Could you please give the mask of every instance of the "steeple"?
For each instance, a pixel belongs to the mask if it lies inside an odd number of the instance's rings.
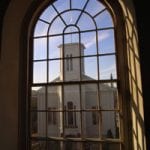
[[[111,84],[112,89],[114,87],[113,82],[113,76],[111,72],[110,76]]]

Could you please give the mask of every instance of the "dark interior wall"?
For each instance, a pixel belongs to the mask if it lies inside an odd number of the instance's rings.
[[[139,39],[140,56],[141,62],[142,82],[143,88],[144,103],[145,121],[145,126],[147,139],[147,145],[149,150],[150,148],[150,144],[148,141],[150,141],[150,121],[149,117],[150,113],[150,102],[149,98],[150,82],[150,65],[149,67],[150,60],[149,55],[150,47],[150,43],[148,46],[148,37],[147,39],[149,33],[148,30],[148,21],[147,17],[149,14],[147,11],[149,10],[145,8],[146,5],[147,4],[142,1],[133,0],[135,7],[136,14],[137,20],[137,24]],[[3,22],[4,15],[7,8],[9,4],[10,0],[0,0],[0,50],[1,48],[1,34]]]
[[[147,17],[149,13],[147,8],[146,10],[146,3],[143,3],[143,1],[140,1],[134,0],[135,10],[136,12],[137,24],[139,39],[140,57],[141,61],[141,65],[142,81],[143,90],[144,104],[145,123],[145,127],[147,144],[147,149],[149,150],[150,148],[150,116],[149,118],[150,112],[150,99],[149,101],[150,95],[150,68],[150,53],[150,44],[148,44],[149,30],[148,27],[148,19]]]
[[[0,58],[1,56],[1,39],[2,31],[3,21],[4,15],[9,4],[10,0],[0,0]]]

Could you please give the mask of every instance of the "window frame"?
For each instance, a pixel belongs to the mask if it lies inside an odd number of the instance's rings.
[[[30,49],[32,49],[32,42],[30,35],[32,35],[33,31],[33,27],[34,27],[39,15],[45,8],[46,7],[54,1],[50,1],[52,2],[33,2],[26,15],[24,19],[25,23],[22,27],[21,42],[21,49],[24,49],[24,51],[20,53],[23,58],[20,61],[22,65],[21,70],[23,70],[24,71],[20,74],[21,78],[21,83],[20,88],[21,86],[21,91],[20,98],[24,97],[22,101],[20,102],[21,108],[19,106],[19,110],[21,110],[20,120],[19,123],[20,128],[19,131],[20,142],[19,147],[20,147],[25,150],[29,148],[28,143],[28,129],[29,125],[25,121],[29,122],[28,114],[27,110],[30,105],[26,100],[29,95],[31,95],[30,91],[28,87],[29,83],[30,80],[31,82],[31,76],[29,75],[27,70],[31,71],[32,72],[30,67],[32,55]],[[119,80],[119,84],[118,85],[121,92],[123,94],[118,96],[122,99],[122,108],[124,116],[124,120],[125,124],[123,128],[120,130],[124,131],[123,133],[125,138],[123,139],[124,141],[124,147],[129,148],[133,147],[132,146],[131,133],[129,125],[131,122],[130,109],[126,109],[130,107],[129,102],[124,100],[129,99],[129,95],[128,93],[129,89],[128,76],[125,70],[127,70],[127,56],[126,47],[125,32],[121,31],[125,31],[125,27],[124,23],[122,10],[120,5],[119,4],[119,3],[114,0],[110,1],[106,3],[102,0],[101,2],[105,3],[108,7],[113,16],[116,15],[116,19],[115,23],[117,21],[115,33],[116,37],[116,43],[117,49],[123,49],[120,51],[118,51],[118,62],[122,62],[118,65],[118,78],[120,79],[124,78],[124,80]],[[117,15],[119,11],[120,15]],[[35,15],[30,15],[30,14],[34,14]],[[29,44],[24,44],[27,43]]]

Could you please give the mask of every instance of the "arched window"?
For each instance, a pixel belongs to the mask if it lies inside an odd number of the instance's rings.
[[[30,149],[35,149],[46,150],[50,149],[59,150],[72,150],[97,150],[101,149],[106,150],[110,149],[115,150],[122,150],[122,144],[123,135],[122,130],[123,124],[121,121],[121,97],[119,97],[120,91],[118,87],[119,79],[117,69],[117,57],[118,51],[115,33],[116,29],[114,22],[114,16],[112,16],[109,8],[104,4],[96,0],[58,0],[46,7],[39,17],[34,28],[34,32],[32,36],[33,49],[31,49],[32,53],[32,60],[30,66],[32,66],[29,73],[31,78],[29,82],[31,95],[29,98],[30,105],[29,106],[29,136]],[[75,125],[75,128],[68,128],[66,125],[66,114],[68,114],[68,125]],[[73,119],[73,118],[75,118],[75,124]]]

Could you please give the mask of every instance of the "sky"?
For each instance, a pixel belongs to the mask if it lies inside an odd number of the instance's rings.
[[[104,9],[106,7],[96,0],[89,0],[84,12],[88,12],[90,14],[83,13],[80,19],[76,25],[76,22],[81,13],[80,9],[84,7],[87,0],[72,0],[72,9],[70,9],[70,0],[57,0],[54,4],[63,19],[68,27],[66,27],[61,18],[57,17],[57,13],[52,6],[48,6],[45,10],[40,16],[39,18],[51,24],[50,28],[48,33],[49,24],[43,22],[39,20],[36,25],[34,33],[34,38],[35,36],[34,43],[34,60],[41,60],[47,58],[47,46],[49,50],[49,54],[48,58],[51,59],[56,58],[60,58],[60,50],[58,46],[63,43],[63,36],[55,36],[53,35],[72,32],[78,32],[78,28],[80,28],[81,34],[80,33],[81,40],[80,42],[85,45],[84,56],[93,55],[97,55],[96,39],[98,42],[98,54],[115,53],[114,29],[105,30],[101,30],[104,28],[113,27],[113,22],[111,16],[107,10],[103,11],[100,15],[94,16]],[[100,79],[110,79],[110,75],[111,73],[115,79],[116,77],[116,69],[115,54],[110,56],[99,56],[98,61],[99,61]],[[36,61],[33,66],[34,70],[33,71],[33,82],[35,83],[46,82],[46,74],[47,66],[46,61]],[[97,80],[98,75],[97,70],[97,57],[87,57],[84,59],[85,65],[85,74]],[[60,60],[56,60],[54,61],[49,61],[49,75],[50,81],[51,81],[60,75]],[[64,35],[64,43],[71,43],[79,42],[79,33],[75,33],[77,34],[72,34]],[[93,17],[98,29],[97,36],[95,31],[84,32],[82,31],[89,30],[95,30],[95,25],[93,21],[90,16],[91,15]],[[50,37],[47,39],[45,36],[48,34]],[[63,13],[61,13],[65,10],[69,10]],[[36,38],[42,36],[44,38]]]

